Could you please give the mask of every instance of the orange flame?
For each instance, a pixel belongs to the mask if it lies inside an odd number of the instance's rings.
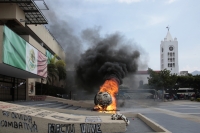
[[[118,92],[118,82],[114,79],[108,79],[110,80],[106,80],[102,86],[100,88],[100,92],[107,92],[111,95],[112,99],[112,101],[111,105],[110,105],[105,109],[109,111],[116,110],[117,108],[117,104],[116,97],[115,97]]]

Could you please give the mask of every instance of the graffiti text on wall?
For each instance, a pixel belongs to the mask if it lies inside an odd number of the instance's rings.
[[[96,123],[98,124],[96,124],[84,123],[82,124],[80,124],[81,129],[81,133],[102,133],[101,129],[100,128],[101,124]]]
[[[75,133],[75,128],[74,124],[55,124],[49,123],[48,126],[48,133]],[[102,133],[101,128],[100,130],[101,124],[98,123],[94,124],[86,123],[82,123],[84,124],[80,124],[81,133]]]
[[[48,126],[48,133],[75,133],[75,129],[74,124],[53,124],[49,123]]]
[[[7,117],[11,116],[10,117],[15,120],[17,120],[17,119],[22,121],[20,122],[12,121],[8,121],[4,119],[0,120],[0,127],[10,128],[23,129],[28,130],[32,132],[38,132],[37,126],[35,122],[36,121],[32,121],[32,117],[30,116],[25,115],[21,114],[20,114],[13,112],[2,111],[3,116]]]

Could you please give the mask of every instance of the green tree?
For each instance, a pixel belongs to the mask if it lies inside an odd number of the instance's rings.
[[[195,95],[197,92],[196,92],[198,90],[198,86],[199,86],[199,80],[198,80],[198,77],[191,75],[186,76],[188,77],[187,85],[188,87],[187,88],[193,88],[195,92]],[[198,83],[196,84],[196,82],[195,81],[197,81]],[[197,86],[196,86],[197,85]]]
[[[196,94],[200,92],[200,75],[196,75],[192,77],[194,78],[193,80],[192,89],[193,87],[196,95],[198,95]]]
[[[64,61],[62,60],[58,60],[58,62],[57,60],[55,64],[56,68],[57,68],[59,81],[62,80],[66,79],[66,65]]]
[[[194,76],[178,76],[177,81],[178,86],[179,84],[179,88],[190,88],[192,86],[194,78],[192,77]]]
[[[175,74],[170,74],[170,71],[166,69],[162,70],[159,72],[153,71],[153,70],[149,68],[148,71],[149,74],[148,81],[149,86],[151,86],[151,88],[158,90],[160,90],[173,89],[176,83],[177,79],[177,75]]]
[[[169,93],[172,94],[177,94],[178,89],[176,85],[177,85],[178,74],[177,76],[177,74],[170,74],[169,81],[169,83],[167,87],[169,89]]]
[[[53,85],[53,84],[55,80],[60,80],[58,81],[66,79],[66,65],[64,61],[62,60],[57,60],[56,57],[58,56],[54,55],[54,56],[51,60],[50,58],[50,62],[47,66],[47,84],[49,84]]]
[[[150,88],[154,89],[159,90],[160,86],[160,82],[158,82],[159,80],[159,74],[151,69],[152,68],[148,68],[149,77],[148,78],[148,83]]]

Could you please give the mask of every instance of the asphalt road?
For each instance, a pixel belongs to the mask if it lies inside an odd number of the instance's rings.
[[[140,113],[151,119],[153,121],[157,123],[173,133],[200,133],[200,102],[193,102],[184,100],[165,102],[149,100],[129,100],[123,108],[121,108],[121,112],[131,112]],[[132,126],[134,125],[130,125],[130,130],[135,128]],[[142,130],[141,133],[143,132]]]

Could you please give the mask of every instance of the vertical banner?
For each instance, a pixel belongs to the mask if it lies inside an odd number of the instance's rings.
[[[38,52],[38,64],[37,62],[38,68],[37,66],[38,69],[37,74],[43,77],[47,77],[47,57],[43,54],[40,52]]]
[[[15,33],[5,26],[4,26],[3,43],[3,61],[4,63],[21,69],[26,70],[26,41],[22,39],[22,38],[15,34]]]
[[[26,70],[32,73],[37,74],[37,67],[38,53],[37,49],[36,49],[31,45],[27,42],[26,43]]]
[[[48,62],[49,65],[50,61],[53,57],[53,55],[47,50],[46,49],[46,54]]]

